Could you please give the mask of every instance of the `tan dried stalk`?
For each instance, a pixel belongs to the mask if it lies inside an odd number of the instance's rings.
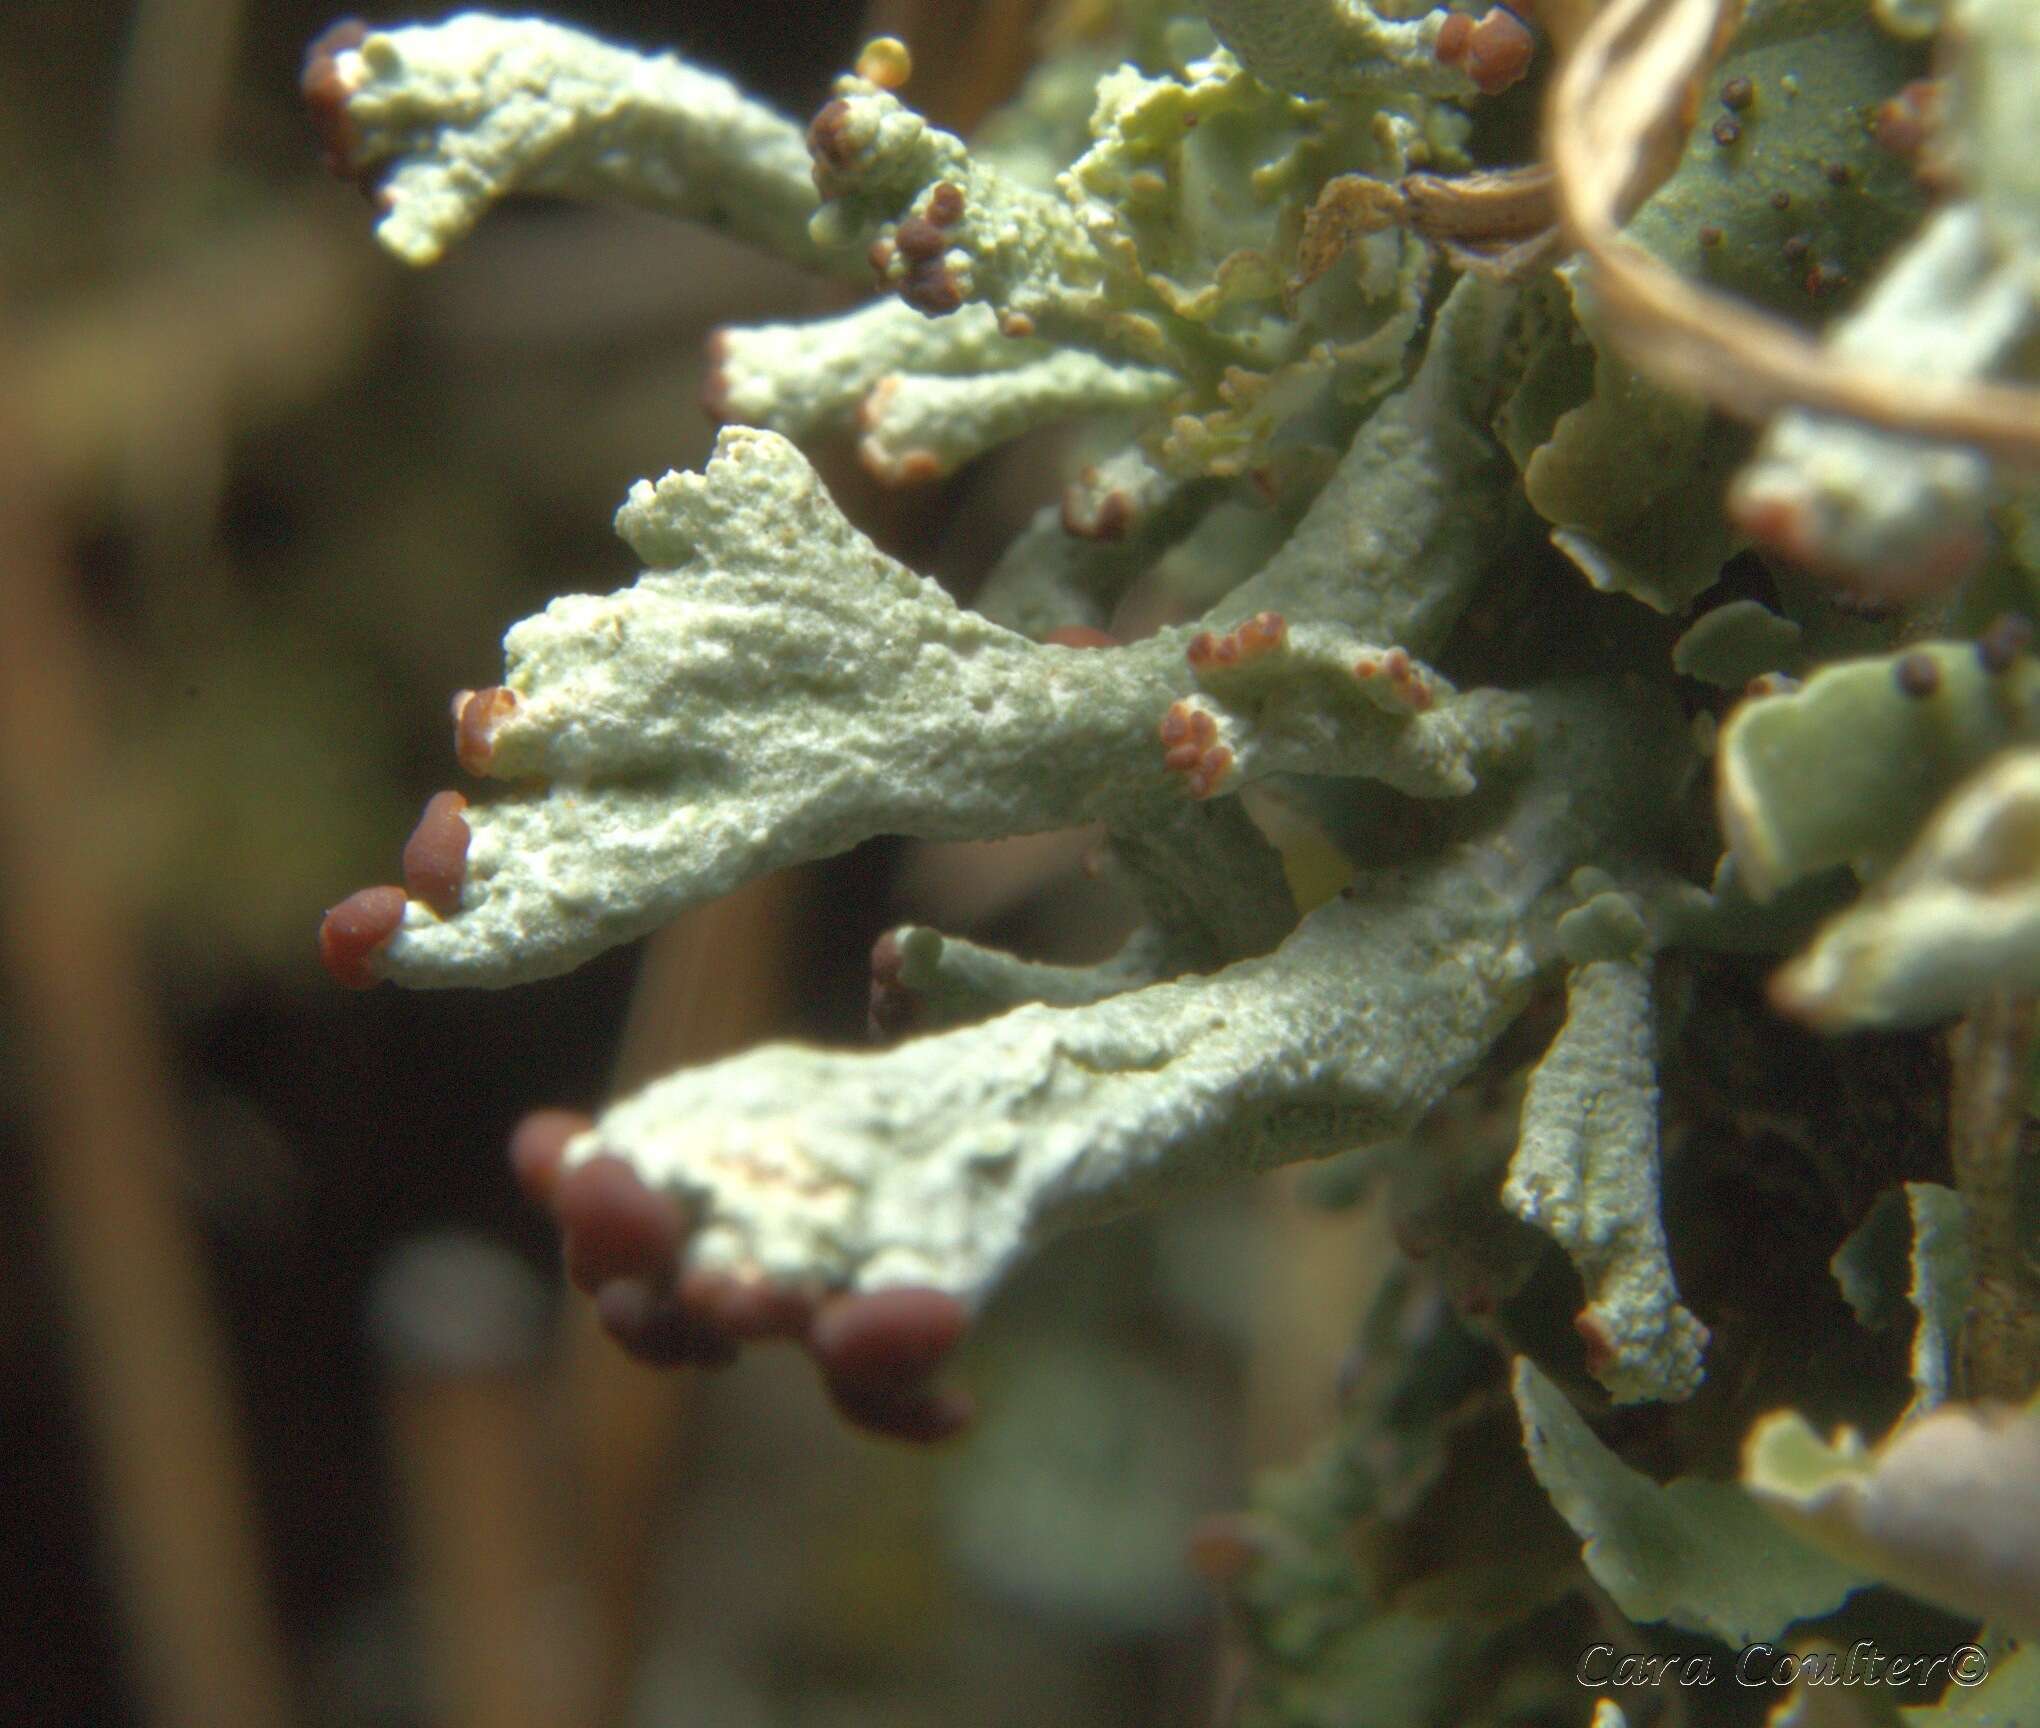
[[[1638,367],[1739,417],[1756,420],[1796,406],[1931,441],[1972,446],[2001,461],[2027,468],[2040,467],[2040,391],[2008,385],[1917,378],[1848,362],[1778,319],[1681,278],[1619,232],[1621,221],[1675,166],[1697,109],[1700,84],[1740,20],[1743,0],[1611,0],[1588,27],[1554,80],[1547,112],[1547,146],[1560,218],[1573,242],[1595,263],[1595,287],[1625,353]]]

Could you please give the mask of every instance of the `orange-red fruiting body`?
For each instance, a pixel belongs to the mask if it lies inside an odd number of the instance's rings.
[[[1940,87],[1933,79],[1909,81],[1895,96],[1878,105],[1871,117],[1870,129],[1877,144],[1888,153],[1906,160],[1916,159],[1931,138],[1939,123]]]
[[[712,423],[719,425],[728,421],[728,380],[725,368],[729,346],[727,332],[717,329],[708,336],[704,352],[704,368],[699,401],[704,414]]]
[[[406,901],[405,890],[391,885],[362,889],[327,911],[319,932],[320,957],[330,974],[345,988],[370,989],[378,980],[369,963],[401,925]]]
[[[684,1233],[682,1215],[671,1200],[648,1187],[632,1166],[617,1157],[601,1154],[560,1174],[552,1190],[552,1207],[563,1231],[566,1271],[576,1287],[591,1295],[615,1280],[633,1280],[664,1293],[676,1277],[678,1252]]]
[[[468,772],[479,775],[488,774],[493,754],[493,739],[496,726],[519,705],[515,693],[505,687],[496,686],[457,694],[454,703],[456,722],[456,752],[461,765]]]
[[[851,112],[850,104],[844,98],[835,98],[822,107],[811,122],[806,137],[807,146],[816,164],[816,179],[821,181],[824,167],[840,172],[849,170],[856,161],[856,150],[845,129]]]
[[[1216,636],[1210,631],[1199,632],[1188,646],[1186,654],[1191,667],[1201,670],[1210,666],[1231,667],[1253,660],[1282,646],[1286,640],[1286,621],[1279,612],[1265,611],[1250,618],[1223,636]]]
[[[432,796],[405,846],[402,857],[405,886],[410,897],[426,904],[443,918],[458,911],[471,835],[463,816],[468,801],[457,791],[444,791]]]
[[[1472,20],[1461,13],[1452,13],[1443,20],[1434,43],[1434,56],[1441,64],[1456,65],[1466,56],[1472,39],[1474,27]]]
[[[1915,652],[1904,655],[1894,664],[1894,680],[1902,694],[1915,699],[1925,699],[1937,693],[1941,686],[1940,665],[1929,654]]]
[[[898,224],[894,237],[894,246],[901,257],[915,264],[940,257],[948,247],[948,240],[936,223],[922,217],[910,217]]]
[[[1074,536],[1106,542],[1115,542],[1123,538],[1133,522],[1134,513],[1131,501],[1123,490],[1115,488],[1097,499],[1087,515],[1085,510],[1086,498],[1080,489],[1074,486],[1065,492],[1061,515],[1065,530]]]
[[[560,1109],[550,1109],[531,1112],[512,1131],[508,1146],[510,1166],[521,1190],[532,1202],[549,1206],[564,1167],[565,1148],[569,1141],[592,1126],[592,1118],[583,1113]]]
[[[963,304],[963,293],[959,284],[939,259],[932,259],[915,267],[900,285],[899,294],[904,303],[930,317],[944,316],[957,310]]]
[[[1234,762],[1232,752],[1223,746],[1206,750],[1188,775],[1188,788],[1192,797],[1201,800],[1210,796],[1219,788]]]
[[[869,1387],[906,1385],[919,1381],[936,1368],[960,1340],[968,1324],[968,1312],[956,1297],[928,1288],[899,1288],[841,1297],[825,1305],[812,1325],[808,1343],[817,1363],[833,1379]]]
[[[832,1401],[848,1419],[871,1432],[924,1444],[950,1437],[968,1422],[973,1411],[967,1396],[927,1386],[927,1379],[959,1341],[968,1324],[968,1313],[957,1298],[936,1290],[907,1288],[844,1296],[825,1304],[808,1330],[807,1347],[821,1369]]]
[[[1527,72],[1535,50],[1535,37],[1522,20],[1506,6],[1496,5],[1471,29],[1463,68],[1482,94],[1494,96],[1516,84]]]

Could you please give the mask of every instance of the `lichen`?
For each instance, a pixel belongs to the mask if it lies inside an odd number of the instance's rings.
[[[435,799],[405,853],[405,881],[342,901],[321,940],[343,983],[508,984],[563,970],[756,876],[885,834],[983,840],[1095,822],[1141,922],[1116,955],[1057,965],[909,922],[872,949],[873,1052],[774,1044],[653,1082],[578,1131],[535,1130],[518,1155],[609,1330],[648,1358],[716,1363],[754,1336],[799,1338],[851,1420],[906,1439],[944,1438],[966,1410],[927,1382],[997,1287],[1054,1233],[1286,1163],[1338,1156],[1318,1193],[1384,1207],[1414,1263],[1389,1277],[1331,1442],[1204,1547],[1253,1651],[1247,1721],[1496,1723],[1586,1713],[1551,1629],[1592,1610],[1747,1641],[1832,1615],[1872,1576],[2031,1632],[2031,1569],[1973,1515],[2034,1421],[1977,1414],[1959,1311],[1984,1284],[2007,1336],[2032,1323],[2019,1257],[2032,996],[2040,992],[2040,696],[2024,618],[2040,586],[2031,479],[2040,198],[2026,119],[2040,42],[2027,0],[1617,0],[1550,20],[1564,57],[1506,8],[1305,0],[1107,7],[970,141],[917,113],[900,44],[870,48],[804,131],[673,58],[632,55],[553,25],[479,18],[326,39],[305,84],[340,166],[378,186],[384,244],[425,264],[509,191],[624,198],[710,222],[879,292],[848,312],[718,333],[705,398],[725,426],[703,470],[636,484],[616,520],[643,573],[616,594],[566,596],[508,631],[502,678],[456,699],[455,754],[490,790]],[[795,444],[850,435],[881,482],[930,480],[1070,420],[1086,429],[968,605],[874,546]],[[1928,1116],[1923,1035],[1780,1104],[1756,1084],[1781,1013],[1825,1031],[1962,1024],[1958,1136],[1999,1150],[1993,1177],[1861,1127]],[[1894,1432],[1875,1454],[1829,1456],[1783,1417],[1758,1430],[1747,1486],[1722,1481],[1756,1418],[1787,1403]],[[1926,1452],[1922,1434],[1961,1441],[1889,1530],[1869,1515]],[[1544,161],[1509,86],[1550,77]],[[1905,1351],[1883,1348],[1902,1294],[1918,1316]]]

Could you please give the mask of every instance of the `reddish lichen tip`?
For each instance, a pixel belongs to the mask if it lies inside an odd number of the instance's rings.
[[[370,963],[401,925],[407,898],[404,888],[380,886],[360,890],[327,911],[319,929],[319,951],[322,962],[338,984],[351,989],[369,989],[380,980]]]
[[[592,1118],[583,1113],[562,1109],[537,1110],[523,1118],[513,1130],[508,1143],[508,1157],[514,1176],[522,1192],[535,1203],[549,1207],[564,1168],[565,1148],[569,1141],[592,1126]]]
[[[456,726],[456,754],[463,769],[478,776],[490,772],[494,750],[494,734],[501,721],[516,709],[518,702],[514,692],[501,685],[477,690],[459,692],[453,702]]]
[[[306,50],[299,84],[308,114],[319,139],[324,163],[330,172],[345,179],[357,172],[354,161],[355,139],[345,106],[352,91],[338,69],[339,56],[358,47],[368,34],[368,27],[361,19],[349,17],[336,22],[315,38]]]
[[[1462,66],[1482,94],[1492,96],[1506,90],[1525,77],[1535,52],[1535,37],[1522,20],[1506,5],[1496,5],[1471,30]]]
[[[463,815],[468,803],[462,794],[449,790],[433,795],[402,851],[404,882],[410,898],[421,901],[442,917],[451,917],[459,908],[471,835]]]
[[[604,1153],[576,1165],[559,1176],[551,1195],[552,1208],[563,1232],[566,1269],[571,1283],[591,1295],[614,1280],[634,1280],[663,1292],[674,1282],[685,1222],[672,1200],[648,1187],[629,1163]]]

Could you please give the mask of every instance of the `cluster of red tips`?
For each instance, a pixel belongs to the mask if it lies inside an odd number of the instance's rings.
[[[1526,73],[1535,51],[1535,37],[1518,13],[1506,5],[1496,5],[1477,22],[1457,12],[1443,20],[1432,50],[1439,63],[1463,70],[1482,94],[1495,95],[1517,83]]]
[[[1230,668],[1251,662],[1283,647],[1287,636],[1286,620],[1281,613],[1265,611],[1248,619],[1231,631],[1219,636],[1209,631],[1199,632],[1188,645],[1187,658],[1192,668],[1201,672],[1211,668]]]
[[[444,918],[457,912],[465,879],[470,832],[463,815],[468,801],[458,792],[445,791],[430,799],[402,852],[404,887],[380,886],[360,890],[326,912],[319,933],[320,960],[338,983],[350,989],[368,989],[379,981],[370,963],[401,926],[409,900],[420,901]]]
[[[405,889],[393,886],[379,886],[360,890],[327,911],[319,929],[320,960],[339,984],[350,989],[370,989],[378,980],[369,963],[401,926],[407,901]]]
[[[452,702],[456,731],[456,753],[463,769],[478,776],[488,774],[493,756],[495,733],[500,723],[519,706],[515,693],[501,685],[478,690],[457,692]]]
[[[813,177],[818,191],[825,199],[834,195],[834,177],[847,175],[855,168],[858,158],[857,146],[849,131],[851,108],[848,100],[838,97],[825,104],[810,123],[806,136],[806,144],[813,162]]]
[[[1614,1365],[1617,1358],[1617,1345],[1604,1320],[1594,1308],[1588,1306],[1577,1313],[1572,1324],[1584,1347],[1586,1368],[1597,1377],[1602,1376]]]
[[[357,172],[356,154],[357,140],[345,106],[352,91],[338,69],[339,56],[360,46],[369,32],[365,23],[353,17],[334,23],[308,46],[302,68],[300,87],[307,111],[318,137],[325,167],[337,177],[352,178]]]
[[[589,1126],[588,1117],[549,1110],[528,1117],[511,1138],[511,1163],[524,1192],[551,1211],[561,1227],[567,1276],[592,1299],[600,1323],[627,1352],[654,1366],[720,1366],[733,1360],[744,1343],[784,1338],[803,1344],[818,1365],[831,1400],[848,1420],[870,1432],[917,1443],[939,1441],[967,1426],[973,1411],[966,1395],[930,1383],[967,1330],[969,1315],[960,1300],[940,1291],[910,1288],[828,1296],[769,1282],[680,1269],[689,1226],[679,1206],[649,1187],[623,1160],[604,1155],[565,1168],[566,1143]]]
[[[928,316],[940,316],[957,310],[962,304],[963,290],[943,260],[952,243],[949,232],[962,218],[967,204],[961,187],[944,180],[931,189],[924,213],[907,217],[898,224],[890,241],[874,241],[867,256],[880,280],[890,280],[896,262],[904,270],[897,287],[903,301]],[[830,109],[825,108],[814,124],[818,129]]]
[[[1183,775],[1191,797],[1201,799],[1211,796],[1223,782],[1234,761],[1231,750],[1217,743],[1217,722],[1209,712],[1180,701],[1172,705],[1159,727],[1166,769]]]
[[[1384,680],[1398,702],[1412,712],[1428,712],[1435,704],[1435,691],[1415,665],[1405,649],[1394,647],[1380,654],[1368,653],[1356,660],[1353,670],[1356,679],[1370,683],[1377,679]]]

